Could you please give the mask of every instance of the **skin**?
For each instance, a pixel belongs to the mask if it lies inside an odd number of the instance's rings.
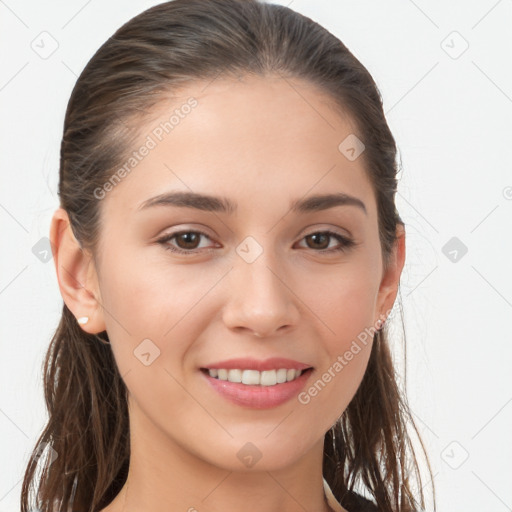
[[[83,329],[92,334],[107,330],[118,367],[128,388],[131,435],[131,460],[127,484],[104,512],[190,510],[218,512],[244,510],[250,502],[267,512],[328,511],[322,483],[323,436],[345,410],[361,382],[371,350],[371,340],[307,405],[293,399],[275,408],[258,410],[234,405],[211,389],[198,368],[231,357],[288,357],[314,366],[306,390],[348,349],[357,335],[386,315],[394,303],[405,258],[405,233],[400,225],[389,267],[384,270],[378,233],[377,204],[361,157],[351,162],[338,149],[338,144],[355,131],[350,119],[334,110],[328,98],[312,85],[296,79],[246,77],[240,81],[226,78],[189,84],[172,100],[159,103],[154,119],[169,119],[169,113],[192,95],[199,103],[101,202],[103,224],[96,259],[80,248],[72,233],[66,212],[59,208],[52,218],[51,235],[59,284],[64,301],[76,317],[90,316]],[[137,209],[145,200],[170,190],[191,191],[226,197],[238,204],[237,214],[215,213],[172,206]],[[307,214],[290,212],[290,201],[307,196],[341,191],[363,200],[367,213],[349,204]],[[166,234],[200,229],[208,235],[189,241],[176,237],[166,245],[200,252],[186,255],[172,253],[156,240]],[[147,367],[133,353],[145,338],[153,341],[161,354]],[[250,235],[264,251],[253,263],[247,263],[235,250]],[[341,244],[335,237],[313,241],[309,235],[330,229],[356,242],[345,251],[325,253]],[[242,464],[236,453],[250,440],[262,456],[251,468]],[[155,126],[154,121],[139,128],[142,142]]]

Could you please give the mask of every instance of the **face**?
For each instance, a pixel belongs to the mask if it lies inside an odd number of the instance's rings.
[[[134,428],[152,432],[170,450],[177,449],[223,469],[241,471],[247,454],[257,457],[260,470],[272,470],[292,464],[323,443],[324,434],[344,411],[361,383],[371,350],[371,336],[363,336],[393,304],[398,273],[388,277],[383,268],[375,197],[362,158],[349,159],[338,146],[356,131],[350,119],[336,112],[326,96],[313,86],[303,81],[268,77],[195,83],[183,89],[178,97],[159,103],[152,121],[140,129],[137,163],[101,199],[102,232],[94,269],[96,293],[100,306],[93,314],[92,333],[106,328],[118,367],[129,391],[130,421]],[[210,378],[202,368],[229,368],[229,363],[215,364],[235,358],[249,358],[257,362],[284,357],[295,362],[275,363],[278,368],[293,369],[298,362],[306,368],[299,381],[255,388]],[[180,199],[163,195],[176,193],[208,195],[216,200]],[[335,194],[346,200],[308,202],[309,197]],[[250,366],[247,361],[232,366],[243,370]],[[177,109],[171,128],[164,124]],[[247,371],[244,378],[260,375]]]

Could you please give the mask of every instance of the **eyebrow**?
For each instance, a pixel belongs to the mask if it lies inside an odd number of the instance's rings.
[[[191,208],[209,212],[215,212],[231,214],[237,211],[237,204],[227,198],[190,192],[175,191],[161,194],[145,201],[139,206],[138,210],[144,210],[151,207],[160,206],[169,206]],[[296,213],[306,213],[324,210],[339,206],[353,206],[357,207],[367,214],[367,210],[365,204],[359,199],[353,196],[343,193],[331,193],[333,194],[315,195],[293,201],[289,206],[290,210]]]

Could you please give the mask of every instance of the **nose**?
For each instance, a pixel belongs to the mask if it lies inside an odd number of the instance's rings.
[[[241,333],[245,332],[262,337],[266,337],[291,331],[297,326],[300,314],[297,304],[298,298],[288,283],[282,271],[278,270],[273,259],[265,255],[271,251],[264,251],[254,262],[248,263],[242,259],[237,260],[229,275],[227,284],[229,297],[223,310],[223,321],[228,328]]]

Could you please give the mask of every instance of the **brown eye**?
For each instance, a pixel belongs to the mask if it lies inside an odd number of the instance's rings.
[[[176,235],[175,234],[176,241],[179,248],[184,249],[196,249],[201,235],[195,232],[186,232]]]
[[[329,245],[329,239],[331,238],[328,234],[324,233],[318,233],[310,235],[304,238],[307,240],[308,239],[313,242],[313,247],[311,248],[326,249]]]
[[[354,241],[337,233],[330,231],[322,231],[310,234],[302,239],[306,241],[308,248],[315,249],[319,249],[315,252],[326,253],[330,253],[334,252],[345,251],[357,244]],[[328,248],[330,240],[333,238],[339,242],[338,247]]]
[[[199,252],[199,244],[202,236],[203,238],[210,239],[208,235],[199,231],[183,231],[167,235],[158,240],[157,242],[164,246],[164,248],[173,252],[185,254],[193,254]],[[174,239],[176,243],[171,243]]]
[[[316,250],[316,252],[329,254],[335,252],[346,251],[356,244],[353,240],[332,231],[316,232],[306,236],[301,240],[306,240],[307,248]],[[166,235],[157,241],[166,249],[176,253],[187,254],[195,254],[201,252],[199,245],[202,237],[211,240],[208,235],[199,231],[183,231]],[[332,239],[336,239],[339,243],[337,247],[328,248]],[[207,247],[205,252],[209,252],[213,249]]]

